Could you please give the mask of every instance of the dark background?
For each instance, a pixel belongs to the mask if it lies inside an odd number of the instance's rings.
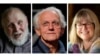
[[[4,33],[3,29],[1,25],[1,16],[4,11],[8,8],[12,7],[16,7],[20,9],[24,12],[28,19],[28,21],[29,27],[28,25],[30,33],[31,31],[31,4],[0,4],[0,38],[2,38],[7,39],[4,37],[6,37]]]
[[[32,15],[34,16],[38,11],[45,8],[50,7],[52,6],[57,8],[61,10],[65,18],[65,19],[67,23],[67,5],[65,4],[33,4],[32,7],[33,11]],[[66,44],[67,40],[66,42],[67,38],[67,32],[66,34],[67,30],[67,28],[66,26],[64,34],[60,39],[63,43],[66,49],[67,49],[67,42]],[[34,31],[34,27],[33,30],[33,35],[35,32]]]

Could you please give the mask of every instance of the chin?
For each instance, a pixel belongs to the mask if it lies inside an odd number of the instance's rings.
[[[47,39],[47,41],[57,41],[59,39]]]
[[[26,30],[23,34],[16,39],[14,37],[10,36],[8,36],[9,39],[14,45],[19,46],[23,45],[27,40],[28,39],[27,35],[28,37],[28,30]]]

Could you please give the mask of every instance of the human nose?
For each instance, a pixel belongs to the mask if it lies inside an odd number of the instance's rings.
[[[16,24],[14,26],[14,30],[16,33],[19,29],[19,26],[20,25]]]
[[[54,29],[54,28],[53,24],[49,24],[49,30],[53,31]]]
[[[82,29],[85,29],[83,30],[87,29],[87,25],[85,24],[83,24],[82,27]]]

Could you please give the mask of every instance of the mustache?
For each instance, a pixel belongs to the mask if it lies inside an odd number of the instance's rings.
[[[13,34],[15,35],[20,34],[22,33],[20,32],[14,32]]]

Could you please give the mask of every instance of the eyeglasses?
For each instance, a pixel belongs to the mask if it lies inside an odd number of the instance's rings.
[[[44,21],[41,25],[44,27],[46,27],[50,26],[50,24],[55,28],[59,28],[61,26],[60,22],[55,21],[51,23],[47,21],[45,23]]]
[[[76,28],[82,28],[84,26],[88,28],[92,26],[93,25],[95,24],[93,23],[89,22],[87,23],[83,23],[85,24],[79,23],[76,24]]]

